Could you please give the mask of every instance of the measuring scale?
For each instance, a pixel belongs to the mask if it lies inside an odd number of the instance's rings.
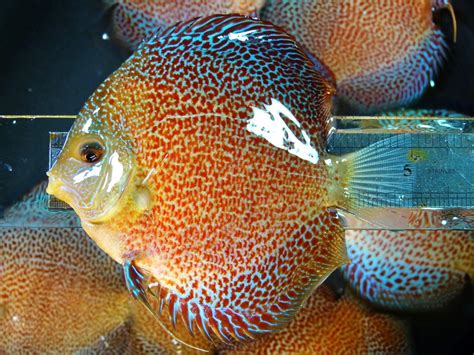
[[[349,197],[356,202],[357,209],[362,213],[358,216],[340,210],[345,219],[347,229],[389,229],[394,230],[417,229],[449,229],[474,230],[474,118],[392,117],[340,117],[335,118],[335,129],[329,136],[327,150],[331,155],[342,155],[362,149],[370,145],[377,148],[395,148],[400,147],[409,148],[409,163],[400,168],[405,176],[413,181],[410,189],[403,193],[389,193],[378,191],[377,186],[361,195]],[[76,116],[0,116],[0,124],[16,124],[17,120],[44,121],[58,122],[60,120],[72,121]],[[49,149],[49,168],[55,162],[67,136],[67,132],[50,132]],[[44,202],[50,210],[67,210],[70,206],[51,196],[44,196]],[[78,219],[77,226],[81,225]]]
[[[378,229],[382,228],[398,230],[402,229],[461,229],[470,230],[474,229],[474,118],[439,118],[425,117],[417,118],[395,117],[338,117],[335,134],[330,136],[327,149],[330,154],[341,155],[356,151],[371,145],[378,148],[395,148],[402,147],[409,148],[408,164],[400,168],[407,178],[415,174],[411,189],[402,194],[383,193],[376,188],[362,196],[352,196],[356,201],[364,216],[371,216],[361,220],[350,214],[345,214],[349,229]],[[395,136],[401,139],[389,139]]]

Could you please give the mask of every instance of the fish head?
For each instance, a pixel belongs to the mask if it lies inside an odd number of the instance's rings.
[[[119,132],[112,133],[106,125],[100,122],[100,109],[91,113],[86,111],[80,114],[70,132],[63,148],[55,164],[47,174],[49,178],[47,192],[68,203],[76,212],[83,222],[95,224],[106,222],[116,215],[126,202],[126,192],[133,176],[134,168],[134,156],[130,146],[126,144]]]

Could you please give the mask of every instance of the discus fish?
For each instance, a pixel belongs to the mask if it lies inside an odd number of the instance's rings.
[[[178,22],[185,21],[201,16],[206,16],[214,14],[227,14],[236,13],[244,15],[256,15],[263,5],[265,0],[218,0],[210,1],[182,0],[178,1],[158,0],[118,0],[112,16],[114,32],[117,38],[129,48],[136,49],[142,41],[151,37],[159,29],[163,30]]]
[[[346,235],[346,242],[351,263],[342,267],[345,278],[350,286],[363,298],[378,306],[388,309],[413,311],[418,310],[428,310],[444,306],[455,297],[461,294],[466,285],[466,276],[474,277],[474,231],[436,230],[412,230],[398,231],[376,230],[347,230]]]
[[[328,287],[323,285],[312,294],[291,323],[279,333],[270,335],[258,341],[221,352],[227,354],[337,354],[350,352],[359,354],[378,353],[405,354],[410,352],[410,348],[406,323],[394,316],[378,313],[365,306],[349,295],[345,295],[338,299]]]
[[[354,110],[361,112],[373,112],[407,105],[421,96],[440,67],[446,53],[447,43],[442,32],[433,22],[433,12],[445,7],[451,11],[455,33],[456,27],[454,11],[448,0],[403,0],[383,1],[349,0],[330,1],[324,0],[311,0],[302,2],[297,0],[268,0],[261,14],[262,18],[281,26],[292,34],[315,56],[327,65],[334,75],[338,86],[337,95],[340,103],[347,104]]]
[[[127,289],[123,287],[120,268],[95,245],[80,228],[56,228],[48,218],[35,218],[33,228],[24,222],[37,213],[45,217],[45,210],[39,202],[44,202],[46,182],[38,186],[22,201],[6,211],[6,218],[0,227],[0,254],[2,258],[0,265],[0,327],[2,334],[0,338],[0,353],[70,353],[80,351],[102,352],[109,346],[118,350],[128,347],[128,334],[124,322],[128,314]],[[23,215],[18,214],[19,209],[23,211]]]
[[[377,183],[381,192],[405,191],[413,183],[412,176],[403,177],[403,167],[407,160],[407,149],[403,147],[404,137],[397,137],[400,148],[387,148],[390,144],[374,145],[351,155],[338,158],[326,155],[324,147],[330,124],[330,111],[333,86],[321,75],[291,36],[269,23],[237,15],[216,15],[179,24],[148,41],[96,90],[79,113],[57,162],[49,172],[48,192],[65,201],[77,212],[86,231],[113,259],[123,264],[127,283],[133,295],[156,313],[158,318],[168,317],[174,326],[165,328],[182,340],[181,326],[187,327],[186,333],[203,334],[213,343],[243,341],[281,328],[292,318],[309,293],[335,269],[347,261],[342,224],[333,208],[337,205],[358,212],[353,196],[362,196]],[[151,299],[159,301],[155,308]]]

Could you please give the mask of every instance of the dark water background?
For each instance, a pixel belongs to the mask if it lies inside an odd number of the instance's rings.
[[[100,0],[0,0],[0,114],[61,114],[74,115],[97,86],[128,57],[128,52],[112,41],[101,38],[104,31],[110,34],[109,21],[110,12],[102,5]],[[0,213],[5,206],[45,178],[44,174],[47,169],[48,130],[68,131],[71,121],[56,121],[53,128],[51,122],[37,120],[33,122],[0,123]],[[458,41],[448,54],[448,59],[436,80],[436,86],[428,90],[424,96],[415,106],[422,108],[443,108],[474,116],[474,0],[452,0],[458,18]],[[474,350],[474,312],[472,298],[473,289],[467,289],[465,295],[449,309],[435,314],[410,316],[416,353],[459,353],[472,354]],[[436,16],[440,24],[450,34],[451,24],[448,12]]]

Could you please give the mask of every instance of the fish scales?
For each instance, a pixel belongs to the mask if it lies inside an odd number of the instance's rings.
[[[121,281],[120,268],[87,238],[86,233],[80,228],[71,228],[77,218],[70,213],[51,213],[45,208],[46,204],[45,193],[46,181],[38,185],[19,202],[7,209],[0,225],[0,326],[2,333],[0,340],[0,353],[67,353],[81,351],[104,351],[109,346],[118,351],[125,351],[128,347],[128,339],[127,328],[124,324],[128,316],[127,291]],[[60,222],[64,227],[56,227]]]

